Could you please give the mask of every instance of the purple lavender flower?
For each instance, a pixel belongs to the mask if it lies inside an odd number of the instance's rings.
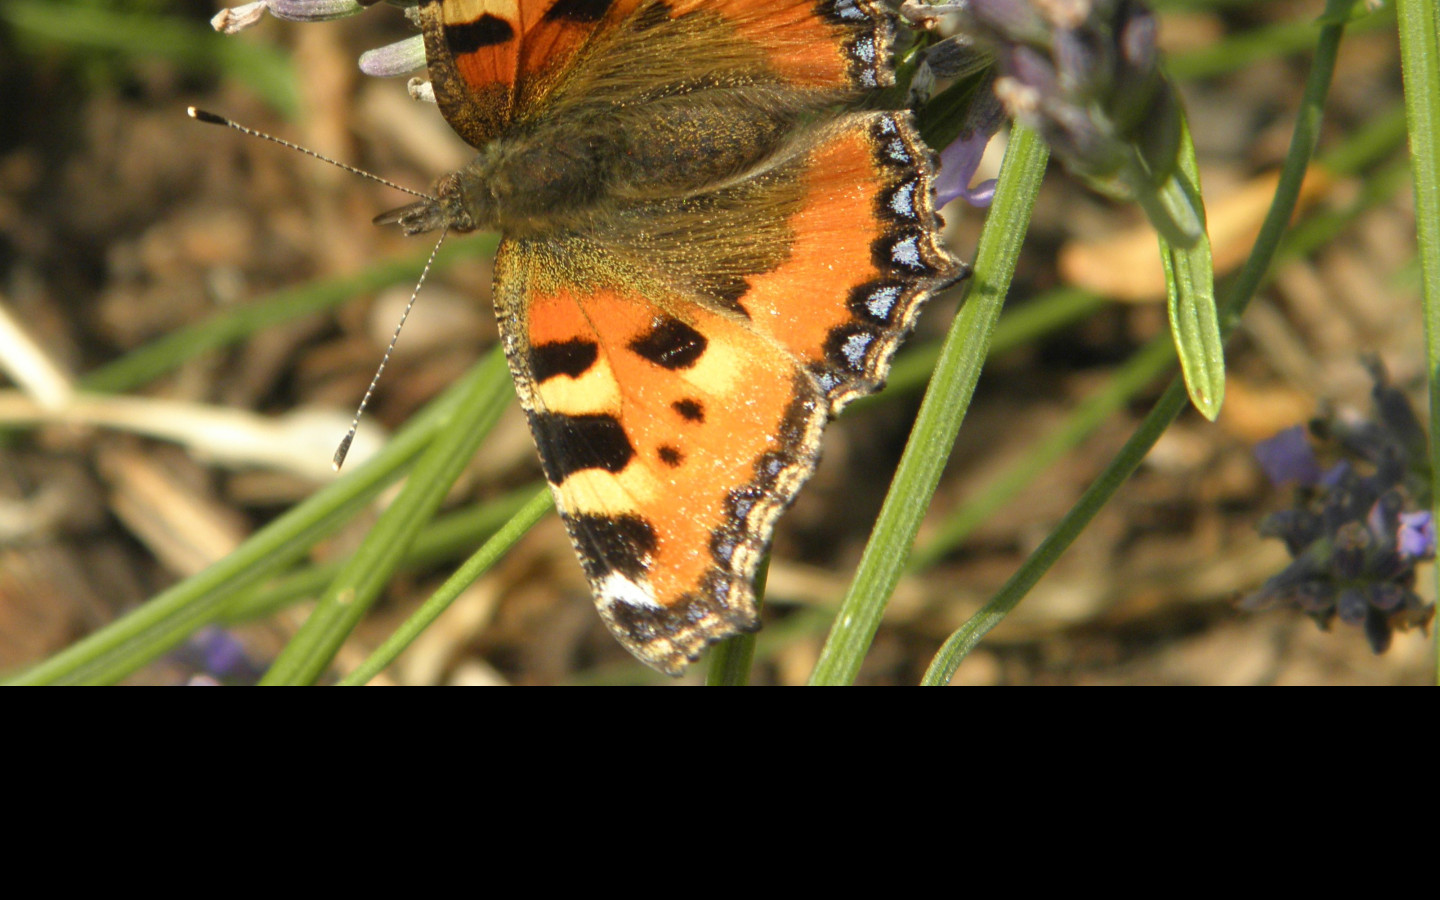
[[[1321,471],[1305,433],[1304,426],[1296,425],[1256,445],[1254,453],[1268,479],[1277,487],[1293,481],[1302,484],[1316,484],[1321,476]]]
[[[199,670],[190,680],[190,684],[255,684],[263,672],[250,658],[243,644],[231,633],[217,626],[210,625],[202,628],[172,654],[175,659],[188,667]]]
[[[953,142],[940,153],[940,166],[935,185],[937,209],[956,199],[963,199],[972,206],[981,208],[988,207],[993,199],[996,179],[989,179],[971,188],[970,183],[973,179],[991,135],[982,133],[960,138]]]
[[[996,179],[989,179],[974,186],[970,186],[988,143],[1003,120],[1001,108],[989,90],[978,92],[970,102],[959,136],[939,153],[940,164],[935,186],[937,209],[961,197],[974,207],[988,207],[994,195]]]
[[[964,199],[974,207],[987,207],[994,196],[995,179],[970,187],[990,139],[1004,122],[1005,113],[994,93],[993,62],[989,54],[964,35],[954,35],[925,48],[909,87],[909,104],[917,108],[927,105],[937,78],[956,79],[940,96],[940,121],[948,121],[959,110],[959,122],[951,125],[952,131],[943,126],[932,129],[945,134],[933,146],[940,150],[936,183],[937,207],[942,207],[956,199]],[[931,8],[910,1],[900,13],[923,28],[933,25],[927,11]],[[941,148],[947,136],[950,141]]]
[[[1402,556],[1411,560],[1430,559],[1434,557],[1436,549],[1436,530],[1432,515],[1427,511],[1418,511],[1399,515],[1400,524],[1397,534],[1397,549]]]
[[[1269,515],[1258,524],[1260,534],[1283,539],[1294,561],[1240,603],[1248,611],[1288,604],[1311,616],[1325,629],[1335,619],[1362,628],[1374,652],[1387,650],[1394,631],[1427,627],[1436,610],[1414,592],[1416,564],[1436,557],[1436,529],[1431,513],[1417,507],[1429,504],[1423,429],[1404,395],[1390,384],[1378,362],[1369,363],[1375,383],[1372,394],[1378,414],[1375,420],[1332,419],[1312,423],[1311,432],[1348,457],[1322,471],[1309,441],[1298,425],[1259,445],[1255,454],[1274,483],[1297,482],[1296,506]]]
[[[1154,16],[1137,0],[964,0],[930,8],[932,12],[959,12],[963,31],[993,53],[1000,73],[994,91],[1011,116],[1040,134],[1069,169],[1098,190],[1116,198],[1140,202],[1159,231],[1179,246],[1192,246],[1203,234],[1203,222],[1182,188],[1174,181],[1183,131],[1183,115],[1177,95],[1160,69]],[[926,10],[924,5],[909,3],[906,11]]]

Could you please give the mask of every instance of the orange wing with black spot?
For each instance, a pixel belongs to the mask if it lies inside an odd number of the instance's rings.
[[[478,148],[500,135],[511,123],[538,114],[556,87],[575,72],[587,48],[600,33],[613,29],[646,30],[658,20],[708,14],[724,18],[735,34],[764,51],[770,71],[796,90],[847,90],[880,87],[894,80],[887,62],[891,37],[889,19],[870,10],[870,0],[421,0],[418,10],[434,92],[447,122],[470,144]],[[703,60],[705,47],[692,51]]]
[[[846,402],[881,385],[893,353],[927,295],[961,275],[961,266],[939,245],[930,162],[905,113],[854,113],[797,139],[785,158],[743,182],[702,196],[636,207],[607,231],[556,238],[506,239],[496,260],[497,308],[507,355],[549,481],[605,621],[630,652],[662,671],[677,675],[710,642],[757,625],[752,580],[777,518],[813,470],[825,421]],[[722,217],[714,230],[691,232],[685,258],[708,262],[692,269],[660,237],[652,247],[634,236],[680,233],[697,212]],[[746,208],[775,213],[775,228],[746,231],[722,218],[727,209],[742,217]],[[745,256],[732,247],[737,235],[774,245]]]
[[[890,18],[876,11],[874,0],[666,0],[659,5],[666,7],[671,17],[713,11],[723,16],[733,27],[737,35],[765,50],[771,69],[796,89],[867,89],[885,86],[894,82],[889,60],[893,36]]]
[[[606,23],[623,19],[642,0],[423,0],[418,8],[428,62],[437,100],[446,119],[467,142],[478,148],[494,138],[516,117],[517,111],[534,104],[552,89],[593,34]]]

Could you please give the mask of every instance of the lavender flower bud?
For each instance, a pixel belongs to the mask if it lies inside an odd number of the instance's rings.
[[[253,684],[262,676],[263,669],[251,660],[244,646],[234,635],[212,624],[202,628],[170,655],[181,665],[200,671],[190,682],[196,684],[219,684],[224,683]]]
[[[1295,592],[1298,607],[1303,611],[1314,616],[1322,616],[1334,609],[1336,602],[1336,591],[1332,586],[1324,582],[1312,581],[1300,585]]]
[[[1266,537],[1278,537],[1285,541],[1287,550],[1293,556],[1297,556],[1324,534],[1323,519],[1307,509],[1290,509],[1276,512],[1265,517],[1257,527],[1260,534]]]
[[[230,35],[256,24],[267,12],[279,18],[296,21],[328,21],[356,14],[379,0],[347,0],[259,0],[241,6],[221,10],[211,21],[213,29]]]
[[[1350,625],[1362,625],[1365,621],[1369,607],[1365,595],[1360,591],[1354,588],[1346,588],[1341,591],[1336,604],[1336,611],[1341,621]]]
[[[986,30],[1012,36],[1016,41],[1029,42],[1043,42],[1051,27],[1030,4],[1021,0],[971,0],[969,14],[975,24]]]
[[[362,72],[373,77],[392,77],[420,70],[426,66],[426,58],[423,37],[416,35],[401,41],[362,53],[359,63]]]
[[[1102,192],[1121,199],[1141,201],[1159,229],[1182,246],[1190,246],[1204,233],[1198,213],[1179,197],[1170,182],[1177,168],[1184,121],[1178,97],[1160,69],[1154,15],[1134,0],[971,0],[959,6],[963,29],[993,50],[1001,73],[995,91],[1012,116],[1041,135],[1070,170]]]
[[[1399,608],[1405,599],[1406,591],[1397,585],[1390,583],[1381,583],[1368,586],[1367,591],[1367,599],[1368,605],[1383,612],[1390,612]]]

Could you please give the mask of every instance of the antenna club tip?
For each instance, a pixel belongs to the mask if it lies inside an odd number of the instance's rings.
[[[339,472],[347,456],[354,438],[354,432],[352,431],[343,438],[336,450],[332,460],[332,467],[335,472]]]
[[[189,106],[186,111],[188,116],[202,122],[220,125],[227,125],[229,121],[224,118],[215,114],[198,108],[194,106]]]

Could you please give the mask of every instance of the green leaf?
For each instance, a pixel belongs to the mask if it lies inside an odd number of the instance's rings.
[[[1223,345],[1216,306],[1213,264],[1209,239],[1203,230],[1204,215],[1199,186],[1199,173],[1193,144],[1187,127],[1182,141],[1178,169],[1161,189],[1162,194],[1184,199],[1186,205],[1198,212],[1202,228],[1200,238],[1187,248],[1172,242],[1163,234],[1159,235],[1160,252],[1167,282],[1167,309],[1173,339],[1179,356],[1186,387],[1193,405],[1208,419],[1215,421],[1223,403],[1225,378]]]
[[[380,517],[359,548],[289,644],[281,652],[260,683],[301,685],[315,682],[397,568],[422,525],[432,517],[452,485],[512,398],[504,355],[497,347],[465,377],[463,398],[418,463],[395,502]]]
[[[436,518],[416,538],[402,561],[402,571],[432,567],[456,562],[512,522],[538,490],[545,485],[541,482]],[[345,564],[344,558],[323,562],[310,561],[290,573],[242,591],[228,604],[217,621],[223,624],[236,624],[269,616],[304,599],[318,597],[337,576]]]
[[[356,669],[341,680],[340,685],[355,686],[367,683],[389,665],[430,625],[445,611],[464,590],[489,569],[554,506],[552,494],[548,486],[541,486],[510,520],[478,550],[398,629]]]
[[[1440,15],[1433,0],[1399,0],[1400,43],[1416,214],[1418,252],[1420,261],[1430,396],[1430,457],[1432,502],[1440,502]],[[1436,659],[1436,678],[1440,682],[1440,658]],[[1440,567],[1434,577],[1440,580]]]
[[[1350,22],[1360,20],[1378,13],[1380,8],[1372,8],[1368,0],[1327,0],[1326,9],[1316,20],[1319,24],[1332,25],[1343,25]]]

